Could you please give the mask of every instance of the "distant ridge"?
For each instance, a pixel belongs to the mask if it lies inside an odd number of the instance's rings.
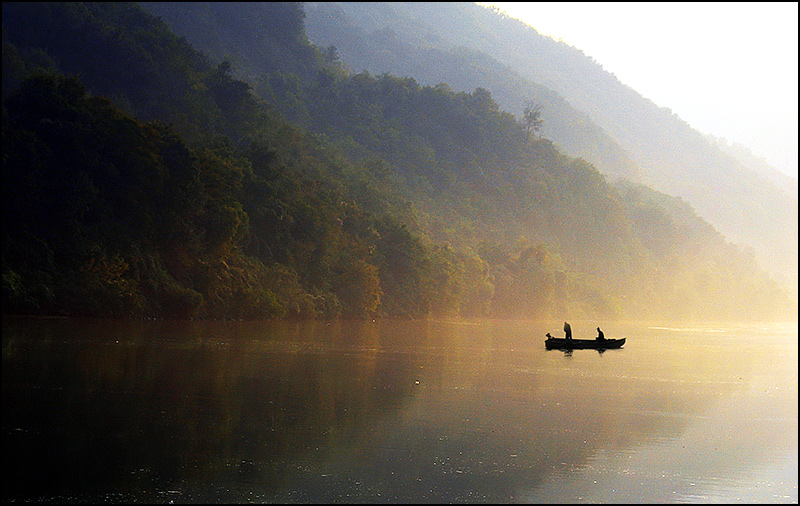
[[[576,122],[560,119],[582,113],[595,128],[585,126],[547,130],[547,134],[570,155],[584,157],[602,172],[613,177],[623,176],[684,199],[731,241],[752,248],[760,264],[785,286],[797,290],[797,184],[735,150],[724,149],[698,132],[670,110],[658,106],[618,80],[580,50],[545,36],[518,20],[472,3],[367,2],[363,3],[306,3],[306,25],[310,40],[321,46],[335,45],[344,61],[355,70],[364,69],[374,73],[412,74],[424,84],[448,80],[447,64],[430,65],[430,57],[435,51],[442,60],[463,57],[465,49],[481,52],[464,65],[473,71],[460,82],[446,81],[455,87],[486,86],[503,108],[519,115],[522,109],[519,88],[499,85],[511,75],[528,84],[525,92],[547,105],[543,118],[565,127]],[[608,139],[612,147],[586,139],[587,133],[599,127],[603,132],[595,139]],[[614,152],[620,160],[628,159],[629,165],[613,162],[607,154]],[[499,74],[490,60],[508,68],[504,77]],[[485,72],[480,83],[474,76]],[[554,90],[549,97],[544,89]],[[493,78],[493,85],[484,84]]]

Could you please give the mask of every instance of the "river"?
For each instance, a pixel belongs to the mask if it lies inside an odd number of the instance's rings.
[[[570,322],[576,338],[594,337],[599,324],[608,338],[627,337],[624,348],[613,350],[545,350],[544,333],[562,336],[563,321],[516,321],[210,322],[3,318],[3,501],[199,503],[458,502],[798,503],[798,324],[752,324],[640,322]]]

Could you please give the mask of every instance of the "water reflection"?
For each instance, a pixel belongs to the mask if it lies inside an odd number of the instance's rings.
[[[545,352],[541,338],[549,322],[315,322],[287,323],[157,322],[4,320],[3,344],[4,454],[4,498],[169,502],[334,502],[338,501],[405,502],[567,502],[583,500],[661,502],[711,496],[715,476],[735,483],[760,465],[769,476],[797,462],[796,358],[786,363],[770,355],[784,350],[749,341],[746,333],[728,336],[738,344],[733,352],[707,342],[696,351],[697,332],[630,326],[626,348],[602,354],[583,349],[568,354]],[[765,442],[765,435],[792,432],[793,436]],[[747,352],[747,360],[735,365],[730,357]]]
[[[586,353],[595,352],[599,355],[601,355],[607,351],[617,352],[621,352],[621,348],[595,348],[591,349],[586,349],[576,350],[582,353]],[[566,357],[571,357],[575,350],[567,348],[555,348],[547,350],[549,352],[561,352]]]

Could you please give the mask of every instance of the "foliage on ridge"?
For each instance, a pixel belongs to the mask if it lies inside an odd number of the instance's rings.
[[[628,317],[667,312],[672,316],[765,317],[781,309],[781,295],[747,255],[732,247],[684,206],[643,187],[611,185],[586,161],[566,157],[547,139],[532,138],[514,116],[501,110],[487,89],[456,93],[445,84],[421,87],[413,78],[347,72],[332,49],[317,49],[305,38],[300,4],[253,3],[245,12],[230,11],[226,4],[171,5],[173,9],[202,17],[216,60],[204,55],[135,4],[4,4],[3,139],[3,306],[5,312],[78,315],[237,318],[282,318],[474,316],[535,317],[585,316]],[[251,30],[267,19],[271,28],[252,40],[244,28],[236,41],[222,36],[239,20]],[[243,82],[230,59],[248,62]]]

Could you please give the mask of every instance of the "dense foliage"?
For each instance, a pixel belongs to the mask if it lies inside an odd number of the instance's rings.
[[[320,45],[335,45],[342,59],[355,70],[413,76],[424,85],[444,81],[457,90],[471,90],[478,86],[490,89],[502,108],[520,115],[526,102],[532,100],[544,105],[543,135],[552,140],[567,154],[586,159],[611,178],[623,177],[686,200],[700,215],[733,242],[752,248],[760,265],[796,297],[797,287],[798,202],[796,182],[787,184],[772,171],[761,171],[757,160],[718,147],[666,107],[660,107],[638,93],[577,48],[541,34],[523,22],[500,13],[498,9],[467,2],[308,2],[306,24],[310,39]]]
[[[205,57],[163,23],[133,4],[3,4],[3,310],[10,313],[221,318],[495,316],[511,317],[568,316],[771,317],[787,309],[784,295],[758,270],[752,258],[728,243],[681,201],[633,184],[610,185],[590,163],[563,155],[550,141],[532,135],[512,114],[502,111],[487,89],[456,93],[448,85],[421,86],[413,78],[346,72],[332,48],[319,50],[305,39],[300,4],[260,3],[235,12],[224,4],[172,4],[169,8],[201,19],[210,49]],[[236,27],[267,26],[258,39],[226,37]],[[247,82],[239,80],[228,58],[247,62]]]

